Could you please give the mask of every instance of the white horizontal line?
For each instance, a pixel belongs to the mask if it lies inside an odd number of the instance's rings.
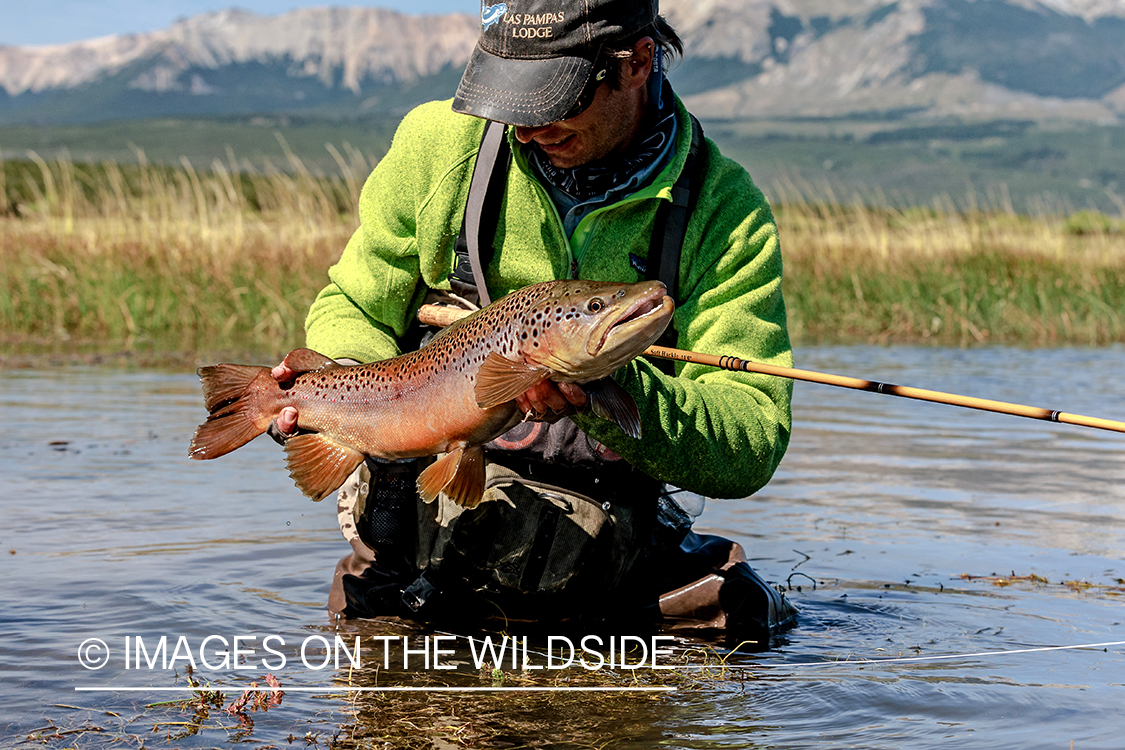
[[[76,686],[74,691],[89,692],[242,692],[253,690],[264,692],[664,692],[675,691],[674,687],[663,686],[647,687],[593,687],[571,686],[545,687],[463,687],[441,686],[398,686],[376,687],[341,686],[306,687],[286,687],[274,688],[267,686],[255,687],[243,686],[239,687],[225,686],[173,687],[88,687]]]

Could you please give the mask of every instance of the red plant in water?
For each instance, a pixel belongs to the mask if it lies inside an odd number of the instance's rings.
[[[238,716],[241,722],[252,724],[252,719],[248,716],[247,711],[267,710],[271,706],[278,706],[282,703],[284,692],[280,690],[280,682],[272,673],[265,676],[265,681],[270,690],[261,690],[257,682],[251,682],[248,689],[227,707],[226,711],[233,716]]]

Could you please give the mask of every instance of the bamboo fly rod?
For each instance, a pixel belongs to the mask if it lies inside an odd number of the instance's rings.
[[[705,354],[659,346],[650,346],[643,353],[648,356],[716,367],[729,370],[756,373],[846,388],[1029,418],[1125,433],[1125,422],[1085,416],[1047,409],[874,381],[748,361],[731,356]],[[423,305],[418,315],[420,321],[427,324],[444,327],[467,315],[470,311],[433,305]]]

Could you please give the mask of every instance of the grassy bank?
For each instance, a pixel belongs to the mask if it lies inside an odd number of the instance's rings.
[[[961,346],[992,343],[1034,346],[1099,345],[1125,341],[1125,222],[1089,210],[1065,215],[1044,212],[1031,217],[1000,209],[962,211],[941,200],[929,208],[897,210],[832,200],[809,202],[810,187],[785,185],[773,192],[786,262],[785,293],[795,342],[930,343]]]
[[[339,177],[312,176],[294,156],[283,170],[267,167],[253,173],[239,173],[216,160],[205,173],[186,164],[179,169],[148,166],[76,165],[67,161],[3,164],[0,192],[8,197],[0,218],[0,327],[4,346],[12,351],[81,351],[118,348],[150,350],[283,352],[302,342],[303,315],[354,227],[352,205],[371,166],[357,151],[339,157]]]
[[[371,165],[357,150],[334,154],[335,176],[315,176],[291,153],[282,169],[265,164],[248,173],[233,160],[212,162],[206,170],[149,166],[79,165],[66,161],[4,162],[0,173],[0,344],[8,352],[126,349],[202,352],[241,351],[273,356],[301,343],[303,316],[355,225],[354,200]],[[907,210],[875,207],[810,186],[787,183],[769,188],[781,229],[786,260],[785,290],[794,341],[1023,345],[1100,344],[1125,341],[1125,229],[1120,220],[1094,213],[1018,215],[1003,208],[958,210],[951,203]]]

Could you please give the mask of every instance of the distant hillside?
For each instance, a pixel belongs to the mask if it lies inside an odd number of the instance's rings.
[[[380,8],[330,8],[300,9],[283,15],[267,17],[238,9],[205,14],[178,21],[167,29],[149,33],[105,37],[71,44],[34,47],[0,47],[0,122],[73,123],[195,114],[208,115],[294,112],[354,115],[403,107],[434,96],[448,96],[475,42],[477,23],[468,15],[412,16]]]
[[[919,0],[887,3],[876,0],[787,0],[743,3],[730,0],[676,4],[667,15],[688,37],[692,51],[681,71],[693,94],[689,103],[701,116],[737,119],[757,117],[829,117],[860,114],[894,116],[911,113],[939,117],[1061,119],[1113,122],[1125,115],[1125,0],[1044,4],[995,0]]]
[[[875,117],[1066,120],[1106,123],[1125,121],[1125,0],[747,0],[663,0],[661,9],[686,40],[686,60],[672,72],[673,82],[695,112],[708,119]],[[396,114],[425,99],[450,96],[475,40],[479,23],[470,15],[410,16],[383,9],[334,7],[298,10],[271,18],[234,10],[198,15],[152,33],[112,36],[65,45],[0,48],[0,123],[77,123],[187,115],[299,114],[336,117]]]

